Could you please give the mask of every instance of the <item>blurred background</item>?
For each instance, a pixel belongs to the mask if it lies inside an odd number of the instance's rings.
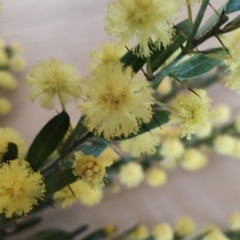
[[[227,224],[228,215],[240,208],[240,193],[238,184],[240,164],[239,160],[223,157],[212,153],[209,157],[209,166],[197,172],[187,172],[179,168],[169,172],[167,183],[162,187],[155,189],[148,187],[143,183],[140,187],[129,190],[122,187],[120,193],[115,194],[106,188],[103,201],[97,206],[90,208],[82,206],[77,203],[65,210],[50,208],[43,212],[44,221],[37,227],[33,229],[31,233],[48,227],[55,228],[59,227],[70,231],[82,224],[89,224],[92,230],[110,223],[119,226],[120,231],[129,228],[139,221],[152,228],[159,221],[173,223],[175,219],[182,215],[188,215],[196,221],[199,231],[208,223],[217,224],[224,228]],[[9,126],[21,132],[22,136],[29,145],[42,126],[52,117],[56,114],[56,110],[47,111],[40,108],[38,103],[31,103],[27,87],[25,83],[25,76],[34,65],[40,60],[52,57],[58,58],[63,62],[70,62],[77,68],[81,76],[85,78],[88,74],[89,56],[89,51],[99,49],[101,43],[109,39],[104,30],[104,24],[105,8],[108,2],[107,0],[96,1],[86,0],[43,0],[39,1],[27,0],[2,0],[3,6],[3,12],[0,16],[0,37],[9,42],[16,40],[22,44],[27,65],[24,71],[18,75],[19,81],[19,86],[16,91],[9,93],[8,98],[12,101],[13,109],[9,115],[0,118],[0,126]],[[239,101],[240,97],[236,93],[229,90],[219,83],[211,87],[208,91],[213,101],[213,105],[220,103],[226,103],[230,105],[233,117],[240,110]],[[77,122],[80,114],[73,104],[68,104],[67,109],[73,122]],[[212,0],[211,3],[216,9],[226,1],[220,0]],[[207,42],[207,47],[214,46],[214,40]],[[178,21],[187,16],[184,10]],[[209,7],[207,14],[212,14],[213,10]],[[195,14],[199,6],[197,4],[194,10]],[[16,239],[24,238],[24,233]]]

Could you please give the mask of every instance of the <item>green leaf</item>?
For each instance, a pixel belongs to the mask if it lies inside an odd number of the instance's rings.
[[[124,68],[125,67],[131,66],[132,67],[134,72],[136,73],[143,67],[146,62],[146,59],[144,58],[138,57],[138,56],[134,54],[132,50],[130,50],[119,60],[124,64]],[[138,47],[137,45],[136,47]]]
[[[225,2],[217,11],[217,14],[215,11],[213,14],[205,23],[201,26],[196,35],[196,39],[198,39],[208,32],[209,31],[213,31],[217,25],[219,30],[221,25],[225,23],[228,19],[224,13],[224,8],[226,4]]]
[[[186,48],[192,43],[192,41],[194,38],[199,28],[202,21],[203,17],[208,5],[210,0],[203,0],[199,11],[193,25],[192,30],[188,38]]]
[[[183,62],[176,66],[171,70],[171,74],[176,77],[180,79],[190,79],[201,75],[208,72],[209,71],[220,64],[223,60],[222,59],[206,57],[205,55],[201,53],[196,55],[195,55],[189,59]],[[226,54],[224,49],[218,49],[212,50],[208,52],[219,54]]]
[[[70,123],[70,119],[67,113],[63,111],[59,114],[51,119],[41,130],[35,138],[29,149],[27,156],[27,160],[30,164],[33,169],[37,170],[42,167],[47,160],[48,157],[55,151],[67,132],[69,128]]]
[[[240,240],[240,231],[236,231],[230,230],[223,233],[227,236],[228,239],[233,240]]]
[[[19,158],[18,157],[18,149],[16,144],[10,142],[9,144],[8,142],[8,148],[7,152],[5,152],[2,158],[2,162],[5,162]]]
[[[229,0],[226,6],[225,11],[227,14],[235,12],[240,10],[240,1],[238,0]]]
[[[83,125],[84,117],[81,117],[78,122],[77,124],[66,141],[63,145],[62,148],[63,153],[68,151],[70,146],[72,145],[75,140],[80,138],[81,140],[81,137],[86,135],[88,133],[88,129]]]
[[[240,27],[240,15],[239,15],[236,17],[225,26],[224,27],[220,32],[222,33],[226,33],[234,30]]]
[[[135,225],[131,228],[121,234],[113,239],[111,240],[122,240],[129,236],[138,226],[140,224],[137,224]]]
[[[77,177],[73,175],[72,170],[72,168],[68,168],[70,169],[65,169],[61,171],[59,169],[52,172],[47,176],[45,178],[44,183],[45,181],[46,191],[46,195],[50,195],[74,182],[77,180]]]
[[[50,229],[49,230],[45,230],[34,235],[29,238],[25,239],[28,240],[59,240],[71,240],[72,238],[69,234],[68,232],[60,230]]]
[[[106,229],[99,229],[89,234],[83,238],[81,239],[84,240],[100,240],[104,239],[108,236],[105,230]]]
[[[153,73],[155,71],[166,62],[169,57],[178,49],[180,48],[180,43],[183,44],[186,40],[186,35],[187,37],[190,33],[190,31],[188,19],[185,20],[181,22],[176,25],[176,29],[175,34],[173,38],[173,42],[166,48],[162,47],[161,48],[159,51],[158,49],[154,50],[151,56],[151,63]]]
[[[101,153],[108,145],[107,141],[100,137],[95,137],[88,141],[87,141],[77,149],[84,153],[86,155],[93,155],[95,157],[99,156]]]

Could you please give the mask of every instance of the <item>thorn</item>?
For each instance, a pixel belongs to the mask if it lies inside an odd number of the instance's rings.
[[[154,115],[153,114],[153,118],[161,130],[162,130],[161,126]]]
[[[114,148],[110,143],[109,145],[113,150],[115,152],[122,158],[124,158],[124,156],[122,156],[122,155],[116,148],[115,150],[115,146]]]
[[[150,130],[148,130],[146,126],[142,125],[142,127],[152,135],[152,134]]]
[[[48,201],[45,199],[41,200],[46,203],[48,205],[56,209],[56,207]]]
[[[13,220],[14,225],[17,229],[18,227],[18,226],[15,220]]]
[[[68,187],[75,199],[77,200],[77,198],[75,194],[70,185],[68,185]]]
[[[219,18],[221,17],[217,11],[210,2],[208,4],[216,14]]]
[[[192,88],[188,87],[187,86],[188,90],[189,90],[199,97],[200,99],[201,97],[201,96],[195,92]]]

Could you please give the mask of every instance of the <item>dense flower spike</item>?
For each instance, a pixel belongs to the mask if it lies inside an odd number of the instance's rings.
[[[206,91],[202,89],[193,90],[197,93],[190,92],[188,95],[180,94],[173,100],[171,104],[172,110],[170,117],[170,123],[181,123],[182,131],[182,137],[187,137],[187,139],[191,139],[191,135],[205,128],[207,123],[214,117],[214,114],[210,113],[210,105],[211,99],[207,95]]]
[[[97,68],[87,81],[88,86],[85,93],[87,97],[82,105],[83,115],[85,115],[85,119],[84,123],[89,130],[99,135],[103,134],[104,138],[109,139],[123,135],[126,137],[132,134],[136,134],[138,131],[141,124],[149,122],[152,116],[152,109],[151,105],[155,102],[152,96],[153,91],[150,87],[149,83],[144,79],[133,79],[133,71],[129,68],[123,70],[121,63],[110,63],[101,66],[101,68]]]
[[[16,89],[16,88],[18,84],[16,79],[13,75],[6,71],[0,71],[0,89],[3,88],[7,90],[12,90]]]
[[[173,0],[169,0],[167,5],[164,0],[116,0],[110,2],[107,7],[106,27],[106,31],[111,35],[116,36],[121,44],[126,44],[127,42],[136,38],[140,45],[140,49],[136,49],[139,55],[147,57],[151,54],[148,44],[149,39],[153,38],[158,48],[160,48],[162,44],[165,47],[170,43],[173,35],[173,30],[171,26],[171,21],[175,18],[180,7],[180,1]]]
[[[26,145],[23,139],[21,138],[20,133],[10,128],[0,128],[0,161],[1,159],[3,154],[7,151],[8,145],[8,143],[15,143],[18,148],[18,156],[19,158],[23,158],[26,152]]]
[[[103,196],[103,192],[102,189],[98,188],[97,189],[93,189],[86,183],[81,180],[79,180],[75,182],[54,193],[53,198],[55,200],[60,203],[61,208],[65,208],[71,205],[78,200],[84,205],[90,207],[94,206],[100,202]]]
[[[121,183],[129,188],[132,188],[138,186],[143,179],[144,177],[144,173],[141,165],[135,162],[130,162],[125,165],[121,167],[119,174],[119,179]]]
[[[122,56],[126,53],[126,48],[125,48],[117,43],[113,42],[107,42],[101,45],[101,51],[91,51],[91,57],[92,61],[90,66],[90,70],[92,71],[96,70],[97,67],[101,67],[101,64],[115,63],[119,61]]]
[[[222,155],[228,155],[232,154],[233,151],[235,146],[235,138],[230,135],[224,134],[226,135],[221,135],[217,136],[214,140],[214,148],[216,152]]]
[[[19,216],[26,215],[33,207],[33,205],[38,205],[38,199],[43,199],[45,191],[45,186],[41,174],[33,171],[30,167],[29,163],[24,160],[15,159],[7,163],[0,164],[0,213],[4,213],[7,218],[17,215]]]
[[[89,155],[84,155],[80,152],[74,152],[75,160],[73,164],[73,173],[75,176],[79,176],[81,180],[89,184],[92,188],[97,188],[102,187],[104,186],[103,179],[105,175],[106,177],[106,167],[108,167],[114,162],[111,160],[103,160],[93,157],[95,156]]]
[[[137,137],[126,140],[120,142],[120,146],[122,150],[128,153],[133,157],[138,157],[142,155],[153,155],[156,151],[156,147],[159,146],[160,142],[160,139],[159,134],[157,134],[156,130],[148,132],[147,132],[143,134],[137,136]]]
[[[70,64],[62,64],[58,59],[51,58],[51,59],[39,62],[31,71],[27,77],[27,82],[30,87],[30,93],[32,101],[39,99],[41,106],[46,109],[53,109],[56,97],[60,103],[64,105],[71,100],[76,100],[80,97],[81,93],[81,89],[80,82],[81,84],[81,79],[77,73],[75,68]]]

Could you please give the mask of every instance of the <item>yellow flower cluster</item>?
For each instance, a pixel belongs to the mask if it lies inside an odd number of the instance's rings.
[[[99,67],[101,67],[101,64],[116,63],[119,61],[122,56],[126,53],[126,49],[121,45],[118,44],[114,42],[107,42],[101,45],[101,51],[91,51],[90,53],[92,61],[90,65],[90,70],[93,71],[97,69]]]
[[[99,135],[103,134],[103,138],[110,139],[114,137],[128,136],[137,133],[141,124],[149,122],[152,116],[152,106],[155,100],[152,96],[153,91],[148,82],[144,79],[137,79],[133,78],[133,73],[130,67],[124,70],[120,62],[118,63],[113,63],[105,64],[98,68],[92,73],[87,82],[87,88],[85,91],[87,98],[82,105],[83,114],[85,117],[84,123],[89,130]]]
[[[173,229],[172,228],[169,224],[165,223],[161,223],[161,224],[156,225],[153,230],[152,233],[153,238],[154,236],[154,240],[172,240],[174,235]]]
[[[120,148],[124,151],[128,153],[133,157],[139,157],[142,155],[154,155],[152,154],[156,153],[156,149],[160,144],[160,138],[158,132],[162,130],[156,129],[149,132],[139,135],[136,137],[126,140],[120,142]]]
[[[187,139],[191,139],[191,135],[205,128],[207,123],[215,116],[210,111],[210,104],[211,100],[207,95],[206,91],[202,89],[198,89],[193,91],[197,92],[195,93],[191,92],[187,95],[183,94],[179,94],[172,102],[171,105],[172,111],[170,115],[170,123],[181,123],[182,133],[182,137],[186,137]]]
[[[128,187],[128,188],[132,188],[138,186],[143,179],[144,177],[144,173],[142,167],[139,163],[134,162],[130,162],[120,168],[119,177],[120,183]]]
[[[192,235],[195,231],[196,227],[192,219],[186,216],[184,216],[180,218],[176,221],[175,226],[175,230],[178,236],[184,237],[187,236]]]
[[[11,104],[9,100],[5,98],[0,97],[0,115],[4,115],[9,113],[11,109]]]
[[[81,95],[81,79],[77,73],[76,69],[70,64],[62,64],[58,59],[51,58],[51,59],[39,62],[31,71],[27,77],[27,82],[30,87],[30,93],[32,101],[39,99],[40,104],[43,108],[48,109],[54,108],[54,102],[56,98],[61,104],[63,106],[71,100],[77,100]]]
[[[149,233],[148,228],[144,225],[140,224],[131,234],[131,239],[134,240],[142,240],[146,239],[149,235]]]
[[[0,213],[4,213],[7,218],[17,215],[18,216],[26,215],[33,207],[33,205],[38,205],[38,199],[43,199],[45,191],[45,187],[42,176],[38,173],[33,171],[30,167],[29,163],[24,160],[16,159],[6,163],[2,163],[0,166]]]
[[[154,188],[161,186],[164,184],[165,184],[166,180],[167,180],[167,176],[166,172],[160,169],[155,168],[151,168],[153,169],[148,170],[146,174],[146,181],[148,185]]]
[[[150,39],[154,42],[159,49],[162,44],[165,47],[170,44],[174,32],[170,24],[169,24],[176,16],[180,8],[181,1],[171,0],[168,1],[168,5],[164,0],[116,0],[110,2],[107,7],[106,26],[106,31],[111,35],[116,36],[121,44],[127,44],[130,40],[137,39],[140,46],[135,50],[139,55],[147,57],[151,54],[148,43]]]
[[[65,208],[71,205],[78,200],[83,205],[88,207],[92,207],[100,202],[103,196],[103,192],[101,188],[92,189],[88,184],[81,180],[79,180],[75,182],[54,193],[53,198],[55,201],[59,202],[60,206],[63,208]]]
[[[106,167],[108,167],[113,163],[112,160],[103,160],[96,158],[92,155],[84,155],[80,152],[74,152],[75,160],[73,164],[73,174],[76,176],[80,177],[80,179],[84,182],[88,183],[92,188],[99,188],[104,186],[103,179],[105,175],[106,177]]]

